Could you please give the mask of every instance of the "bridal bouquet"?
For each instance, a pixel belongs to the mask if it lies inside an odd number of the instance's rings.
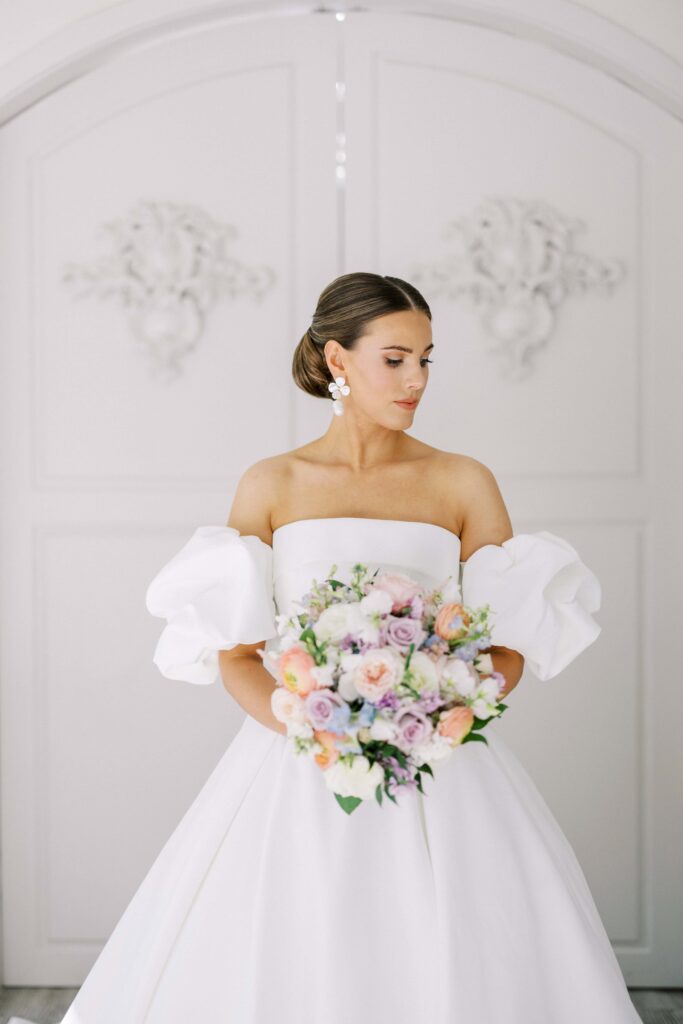
[[[311,589],[297,604],[294,615],[277,615],[278,649],[260,655],[271,660],[277,684],[270,701],[275,717],[284,723],[295,753],[311,756],[324,773],[325,780],[343,810],[350,814],[363,800],[375,798],[381,806],[383,791],[395,804],[399,787],[418,788],[423,794],[421,772],[433,775],[432,764],[450,755],[457,746],[470,741],[487,742],[481,731],[492,717],[500,715],[506,707],[499,699],[506,678],[494,669],[490,655],[481,652],[492,645],[488,622],[489,604],[475,609],[462,605],[459,583],[450,575],[441,587],[428,591],[406,574],[375,571],[371,576],[366,565],[355,564],[348,584],[334,578],[335,564],[323,584],[314,579]]]

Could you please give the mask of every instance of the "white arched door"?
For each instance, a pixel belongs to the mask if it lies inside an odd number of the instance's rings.
[[[5,497],[0,523],[2,550],[3,869],[6,984],[79,984],[156,853],[243,719],[222,691],[205,692],[160,678],[150,659],[158,628],[143,606],[145,583],[198,522],[224,523],[236,479],[249,462],[304,442],[324,430],[330,409],[297,391],[290,378],[291,351],[310,320],[318,293],[337,273],[365,269],[406,277],[422,287],[434,314],[435,359],[427,402],[412,432],[438,447],[470,453],[490,465],[501,484],[517,532],[549,528],[574,542],[603,582],[602,637],[573,666],[549,684],[523,679],[499,727],[536,781],[574,845],[630,985],[680,985],[681,935],[671,895],[680,885],[673,778],[682,767],[672,723],[682,700],[664,659],[675,624],[680,489],[669,487],[681,423],[676,396],[676,295],[683,248],[683,210],[677,186],[683,170],[683,128],[674,118],[608,75],[536,42],[440,18],[353,12],[340,21],[331,13],[196,27],[118,57],[53,93],[0,130],[4,372],[1,376]]]

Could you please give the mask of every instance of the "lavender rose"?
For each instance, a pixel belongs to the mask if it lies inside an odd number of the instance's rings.
[[[348,717],[350,710],[349,706],[338,693],[329,689],[317,689],[310,692],[304,702],[306,712],[314,729],[320,729],[334,731],[331,726],[340,726],[344,717]]]
[[[386,644],[397,649],[403,654],[407,654],[411,643],[415,645],[416,651],[427,636],[427,632],[423,629],[420,619],[409,617],[395,617],[391,616],[384,623],[384,639]]]
[[[397,711],[394,717],[393,723],[397,731],[395,742],[399,748],[408,754],[414,745],[421,744],[427,740],[433,731],[434,726],[427,714],[418,707],[414,702]]]

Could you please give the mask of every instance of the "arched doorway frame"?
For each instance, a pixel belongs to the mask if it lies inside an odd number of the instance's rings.
[[[662,50],[602,16],[567,0],[506,0],[504,7],[481,0],[420,0],[406,5],[388,0],[368,0],[357,6],[319,4],[312,2],[262,2],[258,0],[222,0],[189,6],[188,0],[132,0],[81,19],[48,38],[0,69],[0,127],[57,89],[132,50],[152,45],[171,35],[203,29],[213,24],[278,17],[295,17],[317,13],[384,13],[443,19],[482,26],[546,45],[611,75],[683,121],[683,66]]]

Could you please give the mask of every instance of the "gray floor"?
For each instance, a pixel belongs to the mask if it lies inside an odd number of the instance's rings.
[[[0,991],[0,1024],[10,1024],[10,1018],[16,1018],[11,1024],[22,1024],[21,1017],[35,1024],[59,1024],[63,1016],[77,993],[78,988],[36,988],[2,987]],[[683,1024],[683,989],[658,990],[631,989],[630,994],[644,1024]]]

